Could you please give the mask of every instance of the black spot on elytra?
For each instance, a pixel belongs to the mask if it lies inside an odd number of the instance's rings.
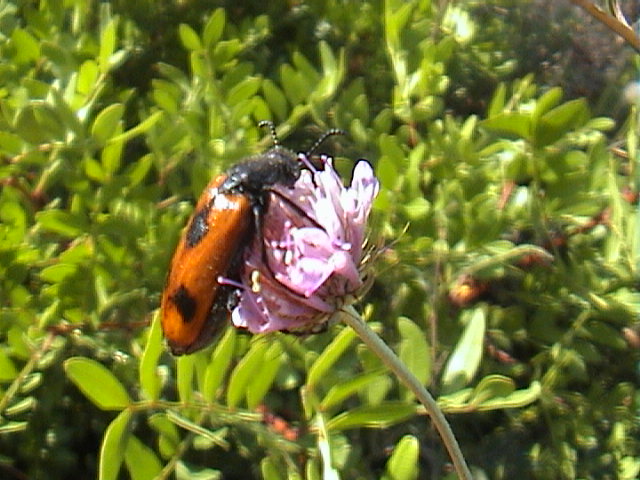
[[[207,218],[210,211],[210,206],[208,205],[195,213],[186,233],[186,243],[189,248],[196,246],[208,232]]]
[[[184,285],[181,285],[170,298],[170,299],[176,306],[184,322],[187,323],[191,322],[195,316],[197,303],[195,299],[190,294]]]

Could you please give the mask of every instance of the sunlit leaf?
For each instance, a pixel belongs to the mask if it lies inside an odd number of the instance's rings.
[[[106,367],[92,359],[80,357],[73,357],[64,362],[65,371],[68,377],[95,405],[104,410],[120,410],[125,408],[132,402],[126,390],[122,384]]]
[[[261,365],[265,359],[265,355],[268,349],[268,343],[264,341],[254,341],[251,346],[250,350],[244,356],[233,371],[229,380],[227,395],[227,404],[232,407],[239,405],[241,401],[245,399],[247,394],[247,388],[250,383],[259,370]]]
[[[416,406],[402,402],[385,402],[375,406],[362,406],[351,409],[333,418],[327,422],[327,429],[332,432],[356,428],[386,428],[410,418],[417,413]]]
[[[121,465],[124,459],[124,454],[129,434],[128,427],[131,420],[131,412],[128,410],[123,410],[108,426],[103,436],[100,451],[98,473],[98,480],[117,480]]]
[[[160,323],[160,317],[157,313],[152,322],[145,348],[140,361],[139,374],[141,389],[149,400],[157,400],[161,386],[161,382],[157,370],[159,360],[164,348],[162,341],[162,331]]]
[[[104,143],[112,137],[120,123],[124,112],[124,105],[118,103],[107,106],[101,111],[100,111],[92,125],[91,134],[99,143]]]
[[[387,462],[385,474],[382,477],[383,480],[415,480],[418,476],[419,471],[418,462],[420,449],[418,440],[413,436],[407,435],[402,437],[395,447],[391,456]]]
[[[198,50],[202,48],[202,44],[198,35],[189,25],[182,23],[184,24],[180,24],[178,30],[180,39],[184,47],[190,50]]]
[[[398,329],[400,333],[401,340],[398,348],[398,354],[403,363],[411,372],[422,385],[427,385],[431,369],[431,358],[425,334],[417,325],[407,318],[402,317],[398,319]],[[413,398],[413,393],[406,389],[403,398],[408,401]]]
[[[132,480],[151,480],[157,478],[162,469],[162,465],[152,449],[135,436],[130,435],[127,440],[124,455],[124,460],[129,474]]]
[[[325,376],[326,372],[333,366],[350,345],[352,341],[356,338],[355,332],[351,328],[346,328],[341,331],[323,351],[322,353],[309,368],[307,379],[307,385],[309,389],[313,390],[321,381]]]
[[[0,381],[3,382],[11,381],[18,375],[18,371],[15,366],[13,362],[7,354],[2,350],[0,350]]]
[[[467,322],[463,333],[449,358],[445,366],[442,379],[444,393],[449,393],[457,390],[469,384],[476,372],[479,366],[484,346],[484,338],[486,321],[483,308],[475,308],[469,315],[465,315]]]

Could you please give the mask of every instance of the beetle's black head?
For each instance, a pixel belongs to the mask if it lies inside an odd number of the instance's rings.
[[[336,129],[329,130],[317,140],[308,152],[296,155],[293,151],[281,146],[273,123],[268,121],[262,121],[259,126],[269,128],[274,142],[274,147],[264,153],[250,158],[230,168],[226,173],[227,177],[219,189],[224,193],[242,193],[247,194],[257,199],[263,198],[266,190],[277,184],[292,187],[300,175],[301,170],[306,166],[302,159],[307,158],[307,164],[312,164],[318,168],[322,168],[321,162],[316,163],[312,159],[312,155],[327,138],[334,135],[344,135],[343,131]]]
[[[300,175],[302,165],[298,157],[293,151],[277,146],[262,154],[252,157],[247,160],[232,167],[226,172],[227,178],[220,187],[220,191],[234,193],[245,193],[257,196],[273,185],[278,184],[292,187]]]

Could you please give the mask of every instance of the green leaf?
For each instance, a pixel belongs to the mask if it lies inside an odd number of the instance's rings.
[[[65,69],[72,72],[77,66],[76,60],[69,50],[68,48],[64,48],[58,43],[51,41],[44,40],[40,43],[41,55],[48,60],[47,61],[56,66],[56,68]]]
[[[429,213],[431,209],[431,205],[428,200],[422,197],[416,197],[404,205],[403,208],[409,220],[415,221],[419,221],[424,219]]]
[[[97,87],[96,83],[99,77],[99,68],[95,61],[91,60],[85,60],[80,67],[76,87],[77,92],[86,96],[87,96]]]
[[[126,390],[120,381],[105,367],[101,364],[91,359],[82,357],[72,357],[64,362],[64,368],[67,376],[83,393],[90,400],[101,409],[106,410],[122,410],[131,404],[131,400]]]
[[[280,81],[284,93],[291,105],[298,105],[303,103],[309,92],[309,87],[292,67],[288,64],[283,64],[280,68]]]
[[[444,413],[456,412],[460,410],[461,406],[466,407],[468,399],[469,399],[474,389],[469,388],[465,388],[452,393],[451,394],[439,396],[437,400],[438,405]]]
[[[187,403],[192,399],[193,393],[193,384],[195,372],[195,355],[183,355],[177,359],[177,383],[178,395],[181,402]]]
[[[515,383],[510,378],[499,375],[491,375],[483,378],[473,391],[468,403],[472,405],[476,406],[496,397],[504,397],[510,395],[515,389]]]
[[[493,96],[491,101],[487,110],[487,118],[492,118],[496,116],[502,112],[504,108],[506,99],[506,88],[505,84],[501,82],[496,89]]]
[[[321,472],[321,463],[320,459],[314,458],[309,458],[306,463],[305,468],[305,480],[323,480],[323,476]]]
[[[379,370],[365,374],[361,374],[343,382],[335,383],[330,389],[323,399],[320,405],[320,411],[327,411],[338,405],[351,396],[356,394],[363,389],[372,383],[381,380],[384,376],[383,370]]]
[[[26,106],[18,111],[15,121],[15,132],[24,140],[32,144],[37,144],[44,143],[49,140],[46,132],[42,131],[34,114],[33,108]]]
[[[450,393],[460,389],[469,384],[479,367],[484,346],[484,337],[486,325],[485,314],[483,309],[479,307],[470,312],[465,312],[464,318],[468,321],[461,337],[447,362],[442,377],[443,393]]]
[[[9,417],[17,415],[22,414],[31,410],[35,407],[37,402],[35,398],[31,396],[24,398],[6,408],[3,413],[4,416]]]
[[[101,144],[105,143],[115,134],[124,114],[125,109],[123,104],[119,103],[115,103],[108,106],[101,110],[94,121],[91,130],[91,135]]]
[[[262,336],[252,343],[251,347],[241,360],[233,371],[228,382],[227,399],[227,405],[230,407],[235,407],[239,405],[241,401],[246,398],[247,392],[247,387],[259,370],[261,365],[265,360],[265,355],[269,346]]]
[[[397,137],[384,134],[380,136],[378,141],[381,152],[381,156],[377,165],[376,172],[381,183],[388,188],[393,189],[397,185],[399,176],[399,166],[403,165],[406,156],[400,145]]]
[[[618,469],[618,478],[622,480],[632,480],[637,479],[640,473],[640,460],[636,457],[631,456],[627,456],[620,459]]]
[[[398,354],[403,363],[413,374],[422,385],[427,385],[431,369],[431,359],[427,342],[424,333],[416,324],[406,317],[400,317],[398,320],[398,329],[400,333],[400,344],[398,348]],[[402,398],[407,401],[413,400],[414,396],[410,390],[405,389]]]
[[[321,79],[312,95],[312,99],[316,101],[323,101],[329,98],[336,93],[336,89],[342,80],[345,68],[344,51],[341,49],[339,60],[337,61],[330,47],[325,41],[321,41],[319,45],[321,65],[323,73]]]
[[[229,445],[225,438],[228,432],[228,428],[225,427],[217,431],[212,431],[184,417],[183,417],[172,411],[167,411],[167,419],[176,425],[201,437],[207,440],[213,444],[228,449]]]
[[[30,33],[23,29],[19,28],[15,28],[11,34],[11,39],[16,53],[15,54],[14,59],[16,63],[22,63],[35,62],[40,56],[40,47],[38,42]]]
[[[593,341],[612,348],[619,351],[627,350],[627,344],[620,333],[619,330],[612,327],[601,321],[592,321],[585,324],[585,329],[589,338]]]
[[[45,268],[40,272],[40,277],[43,281],[51,283],[60,283],[68,277],[75,275],[79,270],[78,265],[74,264],[63,263],[59,263]]]
[[[83,160],[85,173],[87,177],[95,181],[102,183],[106,183],[108,179],[107,175],[103,168],[102,164],[94,159],[89,157],[87,157]]]
[[[154,158],[153,154],[148,154],[141,157],[135,162],[128,167],[125,172],[126,175],[129,179],[129,186],[134,187],[140,184],[151,170],[153,166],[153,162]]]
[[[27,422],[16,422],[12,421],[6,423],[0,424],[0,434],[7,434],[21,432],[25,431],[30,424]]]
[[[178,32],[182,45],[189,50],[193,51],[202,49],[202,44],[198,35],[189,25],[183,23],[179,25]]]
[[[162,470],[162,464],[152,449],[140,441],[136,436],[129,435],[124,452],[124,459],[127,469],[132,480],[151,480],[157,478]]]
[[[98,64],[101,72],[106,73],[111,69],[111,56],[114,54],[116,45],[116,19],[112,18],[103,29],[100,36],[100,44],[98,58]]]
[[[264,359],[258,370],[251,381],[247,384],[247,405],[248,409],[253,410],[263,401],[264,397],[270,389],[283,361],[283,352],[281,343],[276,339],[269,347],[265,353]]]
[[[156,312],[153,319],[143,354],[140,361],[139,376],[141,389],[147,399],[154,400],[158,400],[161,387],[161,381],[157,371],[159,359],[165,349],[162,340],[162,332],[159,312]]]
[[[7,344],[11,353],[12,357],[23,360],[28,360],[31,356],[32,352],[30,343],[27,343],[27,333],[19,326],[16,324],[9,328],[7,335]],[[22,389],[28,381],[32,381],[33,377],[37,377],[42,374],[39,372],[35,372],[27,375],[24,379]]]
[[[262,119],[271,119],[273,116],[271,111],[269,107],[262,97],[258,96],[253,96],[249,101],[253,111],[252,117]]]
[[[420,448],[418,440],[413,435],[404,435],[396,445],[393,452],[386,465],[386,471],[382,478],[384,480],[415,480],[418,476],[419,471],[418,464]]]
[[[535,381],[526,389],[516,390],[509,394],[503,397],[499,396],[486,400],[476,406],[476,411],[484,411],[511,408],[520,408],[530,404],[539,398],[542,391],[540,383]]]
[[[344,328],[323,351],[309,368],[306,385],[309,390],[314,390],[317,385],[325,378],[327,373],[349,347],[356,337],[356,333],[350,328]]]
[[[538,98],[536,102],[532,117],[533,124],[535,128],[537,122],[540,117],[558,105],[562,99],[563,95],[563,91],[559,86],[551,88]]]
[[[232,359],[235,347],[236,337],[236,330],[233,328],[227,328],[225,333],[218,342],[211,356],[211,360],[207,366],[205,373],[203,385],[203,394],[206,401],[212,402],[216,397],[216,393],[228,369]]]
[[[288,107],[287,99],[282,91],[274,82],[269,79],[263,79],[262,84],[261,84],[265,99],[268,104],[270,109],[279,120],[283,120],[286,118]]]
[[[117,480],[121,465],[124,457],[124,453],[129,433],[128,428],[132,413],[128,410],[123,410],[108,426],[103,437],[100,451],[98,473],[98,480]]]
[[[178,429],[175,424],[171,421],[165,413],[159,413],[151,416],[148,421],[149,425],[159,434],[158,443],[158,449],[163,458],[168,458],[175,454],[180,442],[180,434]]]
[[[334,432],[356,428],[387,428],[393,425],[406,420],[415,415],[417,411],[417,406],[403,402],[393,402],[389,401],[375,406],[363,406],[354,408],[343,413],[331,419],[327,424],[327,431]]]
[[[237,105],[241,102],[247,100],[251,97],[256,94],[260,87],[262,81],[260,77],[248,77],[233,87],[229,92],[226,98],[227,103],[232,107]]]
[[[221,472],[210,468],[190,468],[188,463],[182,461],[177,463],[175,470],[175,476],[176,480],[224,480]]]
[[[4,350],[0,350],[0,382],[9,382],[16,378],[18,371],[15,367],[13,362],[5,352]]]
[[[506,134],[528,140],[531,140],[531,118],[528,114],[513,112],[508,112],[504,113],[501,113],[480,122],[480,125],[489,130],[499,134]]]
[[[42,372],[34,372],[33,374],[26,375],[20,386],[20,393],[25,394],[29,393],[38,387],[42,384],[43,376]]]
[[[102,149],[101,156],[101,163],[103,167],[103,171],[109,176],[108,178],[119,170],[121,163],[124,142],[111,142]],[[119,124],[115,133],[117,134],[121,133],[122,128]]]
[[[203,32],[203,40],[206,47],[210,48],[216,44],[222,36],[226,20],[225,15],[225,10],[222,8],[217,8],[210,17],[205,26]]]
[[[62,124],[64,124],[67,130],[65,133],[65,138],[70,138],[70,133],[73,132],[73,138],[77,141],[84,141],[86,134],[86,126],[81,122],[85,120],[81,112],[74,110],[71,105],[64,96],[63,93],[54,88],[49,90],[48,94],[52,99],[56,114],[60,119]],[[73,92],[72,96],[76,98],[76,92]]]
[[[0,148],[4,151],[9,154],[16,155],[22,152],[25,144],[20,136],[8,132],[0,131]]]
[[[515,390],[515,382],[510,378],[500,375],[490,375],[482,379],[474,389],[466,388],[449,395],[439,397],[437,401],[441,409],[447,413],[457,413],[493,410],[511,408],[519,408],[528,405],[538,399],[541,393],[541,384],[535,380],[527,389]]]
[[[25,140],[33,144],[45,143],[64,138],[66,130],[65,126],[57,112],[51,105],[40,101],[35,101],[19,110],[15,122],[15,130]]]
[[[540,148],[555,142],[577,127],[585,124],[590,117],[588,106],[585,99],[581,98],[567,102],[553,109],[541,116],[535,127],[534,137],[536,147]]]
[[[260,463],[261,475],[263,480],[284,480],[287,478],[281,475],[282,471],[279,465],[276,464],[272,458],[268,457],[264,457]]]
[[[321,59],[322,70],[325,76],[332,76],[338,74],[338,64],[334,55],[329,45],[326,41],[322,41],[319,43],[320,61]]]
[[[36,221],[42,229],[59,234],[66,237],[74,238],[85,232],[89,229],[89,225],[85,218],[62,210],[45,210],[36,213]]]
[[[616,123],[613,119],[606,117],[595,117],[587,122],[586,127],[587,128],[604,132],[612,130],[616,127]]]
[[[126,131],[121,134],[114,136],[109,139],[109,143],[116,143],[120,142],[125,143],[136,136],[143,134],[150,130],[163,116],[163,112],[159,111],[156,111],[140,123],[134,127]]]

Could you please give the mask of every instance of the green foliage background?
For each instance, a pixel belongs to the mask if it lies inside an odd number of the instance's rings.
[[[308,339],[275,334],[253,339],[229,328],[216,346],[176,361],[164,350],[156,313],[169,259],[194,202],[209,178],[245,156],[268,148],[270,140],[257,127],[258,120],[273,119],[284,143],[302,151],[326,128],[342,127],[350,136],[330,146],[347,179],[354,158],[369,158],[383,187],[375,206],[372,238],[384,244],[376,264],[378,280],[357,308],[433,393],[449,418],[477,478],[636,478],[640,471],[637,410],[640,229],[638,200],[637,109],[623,104],[618,93],[634,73],[631,65],[618,64],[617,74],[588,93],[569,87],[570,99],[530,59],[523,28],[540,16],[540,2],[350,1],[265,2],[251,7],[233,2],[177,1],[99,2],[91,0],[39,1],[0,0],[0,478],[96,478],[381,478],[451,478],[442,444],[413,398],[341,324]],[[564,24],[538,24],[534,44],[544,38],[561,50],[574,31],[584,35],[584,17],[565,16]],[[559,83],[575,88],[580,70],[570,68]],[[602,53],[616,45],[606,32]]]

